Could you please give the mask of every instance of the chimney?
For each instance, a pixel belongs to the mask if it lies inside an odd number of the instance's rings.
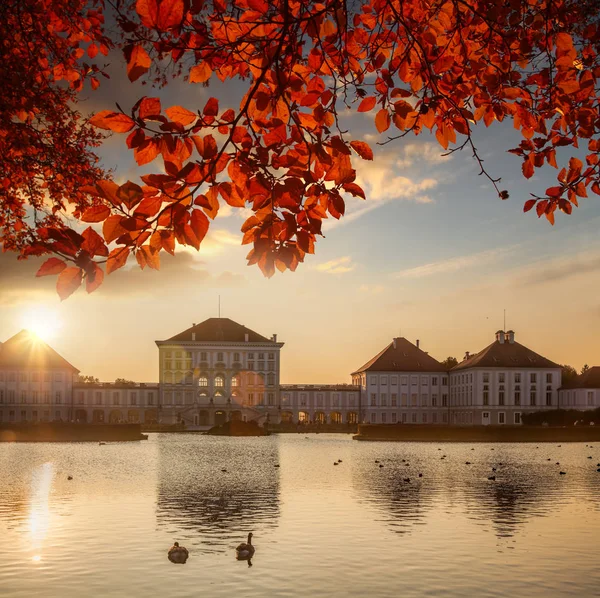
[[[469,351],[466,351],[465,353],[464,360],[468,360],[470,358],[470,354]]]
[[[273,342],[277,342],[277,334],[273,334],[272,337]]]
[[[192,341],[195,341],[196,339],[196,333],[193,332],[192,335]]]
[[[496,332],[496,339],[500,344],[504,344],[505,338],[505,332],[502,330],[500,330]]]
[[[245,333],[245,342],[249,342],[249,334],[247,333]]]
[[[514,344],[515,340],[514,341],[515,332],[511,330],[510,330],[506,332],[505,340],[510,344]]]
[[[419,348],[420,348],[420,341],[418,338],[416,341],[416,347]]]
[[[393,338],[393,348],[396,349],[397,347],[397,338]]]
[[[195,327],[196,325],[196,323],[194,323],[193,322],[192,327]]]

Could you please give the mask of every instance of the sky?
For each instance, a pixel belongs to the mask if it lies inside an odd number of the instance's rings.
[[[217,317],[219,295],[222,314],[268,337],[275,332],[283,343],[281,382],[286,383],[340,383],[398,336],[421,341],[421,348],[440,360],[480,351],[494,340],[494,333],[505,326],[516,331],[516,340],[558,363],[600,365],[600,235],[600,201],[592,193],[570,217],[558,212],[554,228],[531,212],[523,214],[523,204],[532,192],[540,194],[555,183],[556,171],[548,166],[529,180],[522,178],[520,158],[505,151],[519,143],[511,124],[477,127],[474,141],[493,177],[502,177],[501,188],[508,190],[511,198],[502,202],[466,150],[447,157],[429,132],[378,146],[387,139],[376,132],[373,112],[341,116],[350,138],[367,140],[376,153],[373,163],[353,158],[358,182],[366,190],[367,200],[348,198],[346,217],[325,222],[324,236],[295,272],[277,273],[267,280],[256,266],[245,265],[249,246],[241,246],[240,228],[247,214],[223,204],[199,250],[179,247],[174,258],[162,253],[160,272],[139,269],[134,262],[106,278],[102,288],[88,296],[82,288],[62,304],[54,289],[56,277],[34,278],[40,261],[17,262],[12,254],[0,254],[0,342],[24,328],[38,329],[51,345],[82,372],[108,382],[120,377],[147,383],[158,380],[158,351],[154,341],[166,339],[209,317]],[[116,101],[127,110],[141,95],[160,96],[164,107],[179,104],[196,111],[212,95],[220,99],[221,109],[235,107],[240,85],[212,83],[209,88],[179,81],[161,90],[126,81],[118,57],[110,56],[118,69],[96,92],[88,91],[80,108],[85,112],[114,107]],[[162,168],[159,161],[138,169],[121,134],[112,136],[98,152],[119,183]]]

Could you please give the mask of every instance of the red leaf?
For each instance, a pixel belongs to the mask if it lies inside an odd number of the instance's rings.
[[[106,273],[110,275],[114,271],[124,266],[127,260],[131,250],[127,247],[117,247],[111,251],[108,257],[106,267]]]
[[[169,118],[173,121],[185,126],[190,124],[198,118],[198,114],[195,113],[183,107],[179,106],[174,106],[165,110],[165,112]]]
[[[108,249],[105,244],[104,241],[96,231],[89,226],[82,234],[84,241],[81,246],[81,249],[88,252],[91,257],[98,255],[103,256],[108,256]]]
[[[216,116],[218,113],[218,100],[212,96],[207,102],[202,113],[207,116]]]
[[[364,191],[360,186],[354,183],[347,183],[343,185],[343,189],[347,192],[351,193],[353,196],[357,196],[363,198],[361,199],[366,199]]]
[[[189,78],[190,83],[203,83],[209,80],[211,76],[213,71],[208,63],[203,61],[199,64],[195,66],[190,69]]]
[[[375,119],[375,123],[378,131],[382,133],[388,129],[390,125],[391,120],[389,113],[386,109],[381,109],[377,114]]]
[[[95,127],[120,133],[127,132],[133,128],[135,124],[133,120],[127,115],[108,110],[103,110],[92,117],[89,122]]]
[[[373,152],[369,145],[365,142],[361,141],[352,141],[350,144],[351,146],[357,153],[362,159],[369,160],[373,160]]]
[[[64,270],[67,267],[64,261],[54,257],[52,257],[45,261],[36,273],[36,277],[58,274]]]
[[[160,0],[157,22],[157,27],[159,30],[166,31],[181,25],[184,13],[184,5],[183,0]]]
[[[109,243],[113,241],[119,237],[127,232],[125,228],[120,224],[125,218],[119,215],[110,215],[105,221],[103,225],[103,235],[106,242]]]
[[[61,271],[58,278],[56,288],[59,296],[63,301],[70,296],[74,291],[78,289],[82,282],[82,275],[83,273],[81,269],[76,267],[70,267]]]
[[[376,99],[374,96],[370,96],[363,99],[358,108],[358,112],[367,112],[371,110],[372,110],[376,103]]]
[[[161,113],[161,103],[159,98],[146,98],[141,101],[138,114],[140,119],[149,119],[152,117],[159,116]]]
[[[536,199],[531,199],[527,201],[526,201],[524,205],[523,211],[526,212],[530,211],[535,205],[537,201]]]
[[[149,69],[151,65],[151,60],[145,49],[139,45],[135,45],[132,49],[128,59],[127,70],[127,74],[130,81],[133,82],[146,73]]]
[[[104,273],[102,269],[95,263],[93,263],[92,269],[86,272],[86,290],[88,294],[92,292],[98,288],[102,284],[104,277]]]
[[[117,197],[130,209],[134,206],[138,204],[141,200],[143,196],[143,192],[142,188],[138,185],[130,181],[128,181],[120,186],[117,192]]]
[[[106,206],[100,205],[98,206],[93,206],[86,208],[81,217],[81,220],[85,222],[100,222],[105,220],[110,214],[110,209]]]
[[[158,19],[158,12],[159,12],[157,0],[137,0],[135,8],[143,24],[150,29],[156,27]]]
[[[523,173],[526,178],[530,178],[533,176],[534,172],[534,167],[532,162],[529,158],[523,162],[522,169]]]
[[[209,221],[206,215],[201,210],[197,209],[192,212],[190,225],[199,243],[201,243],[207,232],[209,227]]]

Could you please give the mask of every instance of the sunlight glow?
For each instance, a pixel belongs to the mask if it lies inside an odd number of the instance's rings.
[[[35,555],[33,556],[32,557],[32,562],[36,562],[36,563],[41,561],[41,555]]]
[[[62,326],[62,322],[56,310],[41,306],[39,307],[33,307],[22,313],[20,320],[22,327],[32,332],[41,339],[45,341],[51,341],[57,336]]]

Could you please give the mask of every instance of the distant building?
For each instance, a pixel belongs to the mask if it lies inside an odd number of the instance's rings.
[[[596,366],[589,369],[584,373],[578,376],[571,382],[565,385],[559,389],[559,404],[561,409],[593,410],[600,407],[600,366]]]
[[[496,334],[496,340],[481,351],[473,355],[467,353],[462,361],[450,371],[450,402],[452,414],[451,424],[468,425],[490,425],[520,424],[522,414],[535,411],[556,409],[558,405],[558,390],[561,385],[562,367],[515,341],[515,333],[511,331],[505,332],[500,330]]]
[[[353,384],[360,388],[360,422],[383,424],[407,423],[414,424],[448,424],[449,411],[448,394],[449,396],[448,373],[443,365],[421,349],[419,341],[413,344],[404,338],[396,338],[377,355],[360,368],[351,374]]]
[[[354,424],[358,423],[358,415],[360,391],[360,386],[345,384],[329,384],[323,385],[314,384],[280,385],[281,402],[278,421],[282,423],[315,423]]]
[[[74,381],[79,371],[42,340],[30,332],[23,330],[0,345],[0,422],[41,421],[69,421],[72,417],[72,390]]]
[[[277,342],[277,335],[267,338],[227,318],[210,318],[164,341],[156,341],[159,351],[159,372],[160,394],[159,421],[163,423],[183,422],[190,426],[208,427],[220,424],[230,419],[270,421],[274,423],[279,421],[280,392],[280,351],[285,343]]]

